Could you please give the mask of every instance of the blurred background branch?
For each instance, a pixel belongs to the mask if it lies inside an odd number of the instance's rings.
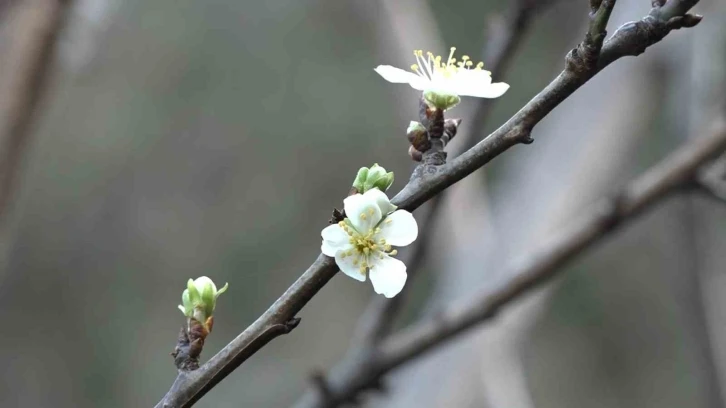
[[[608,236],[614,230],[675,192],[685,190],[694,182],[695,175],[712,159],[726,150],[726,119],[720,118],[712,127],[711,134],[698,138],[684,146],[610,198],[598,203],[577,222],[540,245],[515,263],[508,275],[514,277],[501,288],[476,295],[447,307],[428,320],[421,322],[386,340],[377,352],[369,355],[365,370],[349,373],[343,382],[336,383],[334,390],[328,383],[325,395],[319,396],[320,400],[309,406],[322,407],[334,407],[359,400],[359,394],[365,390],[379,388],[385,374],[480,323],[493,318],[501,308],[550,280],[568,262]]]
[[[4,221],[11,202],[18,171],[22,163],[23,155],[41,101],[52,66],[54,52],[62,27],[71,4],[71,0],[29,0],[17,2],[9,6],[0,5],[0,12],[8,12],[10,45],[3,59],[3,63],[0,73],[0,224]]]

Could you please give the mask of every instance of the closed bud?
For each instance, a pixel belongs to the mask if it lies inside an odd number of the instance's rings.
[[[204,325],[207,330],[211,330],[209,323],[216,307],[216,301],[219,296],[227,290],[228,284],[218,290],[212,280],[205,275],[195,280],[191,279],[187,282],[187,286],[182,295],[182,305],[177,306],[187,318],[191,318]]]
[[[424,155],[413,146],[409,146],[408,152],[410,156],[413,160],[418,162],[422,161]]]
[[[352,185],[357,191],[357,192],[362,193],[364,189],[364,185],[365,181],[367,178],[369,170],[367,167],[362,167],[358,172],[354,181]]]
[[[457,135],[458,128],[461,123],[462,119],[446,119],[444,123],[444,134],[443,132],[442,140],[445,146]]]
[[[429,139],[428,132],[423,124],[415,121],[411,121],[409,126],[407,129],[407,137],[409,141],[414,148],[420,152],[428,151],[431,147],[431,143]]]
[[[392,172],[388,172],[382,167],[377,164],[375,164],[369,168],[364,167],[360,169],[353,183],[353,188],[357,190],[358,193],[362,194],[369,190],[376,188],[384,192],[391,186],[394,180],[394,175]]]

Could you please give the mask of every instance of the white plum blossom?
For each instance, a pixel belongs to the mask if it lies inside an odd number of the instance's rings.
[[[461,61],[457,61],[454,57],[455,47],[452,47],[448,58],[444,64],[441,56],[435,56],[429,51],[425,58],[422,50],[414,50],[417,63],[412,65],[410,71],[387,65],[380,65],[374,70],[386,80],[393,83],[406,83],[417,90],[446,97],[453,98],[456,102],[450,102],[446,109],[454,106],[458,101],[460,96],[467,96],[483,98],[496,98],[508,91],[509,85],[505,83],[492,83],[491,72],[482,69],[484,63],[480,62],[475,65],[468,55],[464,55]]]
[[[350,277],[359,281],[365,281],[368,274],[376,292],[389,298],[394,296],[402,290],[407,277],[405,263],[392,257],[398,253],[392,246],[406,246],[414,241],[418,234],[418,225],[410,212],[403,210],[397,210],[382,191],[374,188],[362,194],[357,194],[347,197],[344,201],[344,207],[347,218],[339,223],[328,226],[321,233],[323,239],[321,249],[324,254],[334,258],[341,271]]]

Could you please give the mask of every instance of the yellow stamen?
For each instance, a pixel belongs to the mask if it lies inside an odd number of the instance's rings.
[[[451,47],[449,56],[447,60],[446,66],[450,66],[455,60],[453,57],[453,55],[456,49],[455,47]]]

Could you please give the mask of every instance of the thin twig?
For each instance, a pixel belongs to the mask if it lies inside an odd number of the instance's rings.
[[[29,135],[51,66],[53,52],[71,2],[70,0],[37,0],[16,3],[11,10],[9,24],[13,25],[11,45],[9,53],[3,59],[4,64],[0,87],[0,186],[0,223],[5,219],[15,187],[15,181]]]
[[[483,166],[497,156],[517,144],[530,142],[532,128],[564,100],[586,82],[598,71],[617,59],[643,50],[661,40],[670,30],[685,26],[670,19],[663,22],[658,16],[669,16],[669,13],[652,13],[645,18],[618,30],[614,36],[603,45],[595,72],[579,69],[577,61],[569,61],[565,70],[501,127],[471,149],[449,163],[437,165],[431,164],[426,160],[416,168],[408,184],[391,201],[400,208],[412,211],[437,194]],[[291,320],[307,303],[338,271],[334,259],[321,254],[300,278],[260,317],[199,369],[191,372],[180,373],[167,394],[157,407],[189,407],[265,344],[285,331],[273,330]],[[673,2],[682,2],[679,0],[669,0],[664,7]],[[676,10],[672,5],[669,10]]]
[[[515,264],[507,274],[515,277],[500,289],[493,291],[485,291],[447,308],[431,319],[415,325],[383,342],[378,352],[369,363],[367,370],[354,377],[349,377],[328,385],[326,400],[315,403],[316,407],[333,407],[351,399],[374,384],[379,383],[385,374],[428,351],[445,343],[471,328],[494,317],[502,307],[514,301],[552,279],[565,264],[606,237],[617,228],[691,182],[701,167],[726,149],[726,124],[723,120],[716,125],[712,135],[696,139],[682,147],[610,198],[602,201],[576,223],[553,237]]]

